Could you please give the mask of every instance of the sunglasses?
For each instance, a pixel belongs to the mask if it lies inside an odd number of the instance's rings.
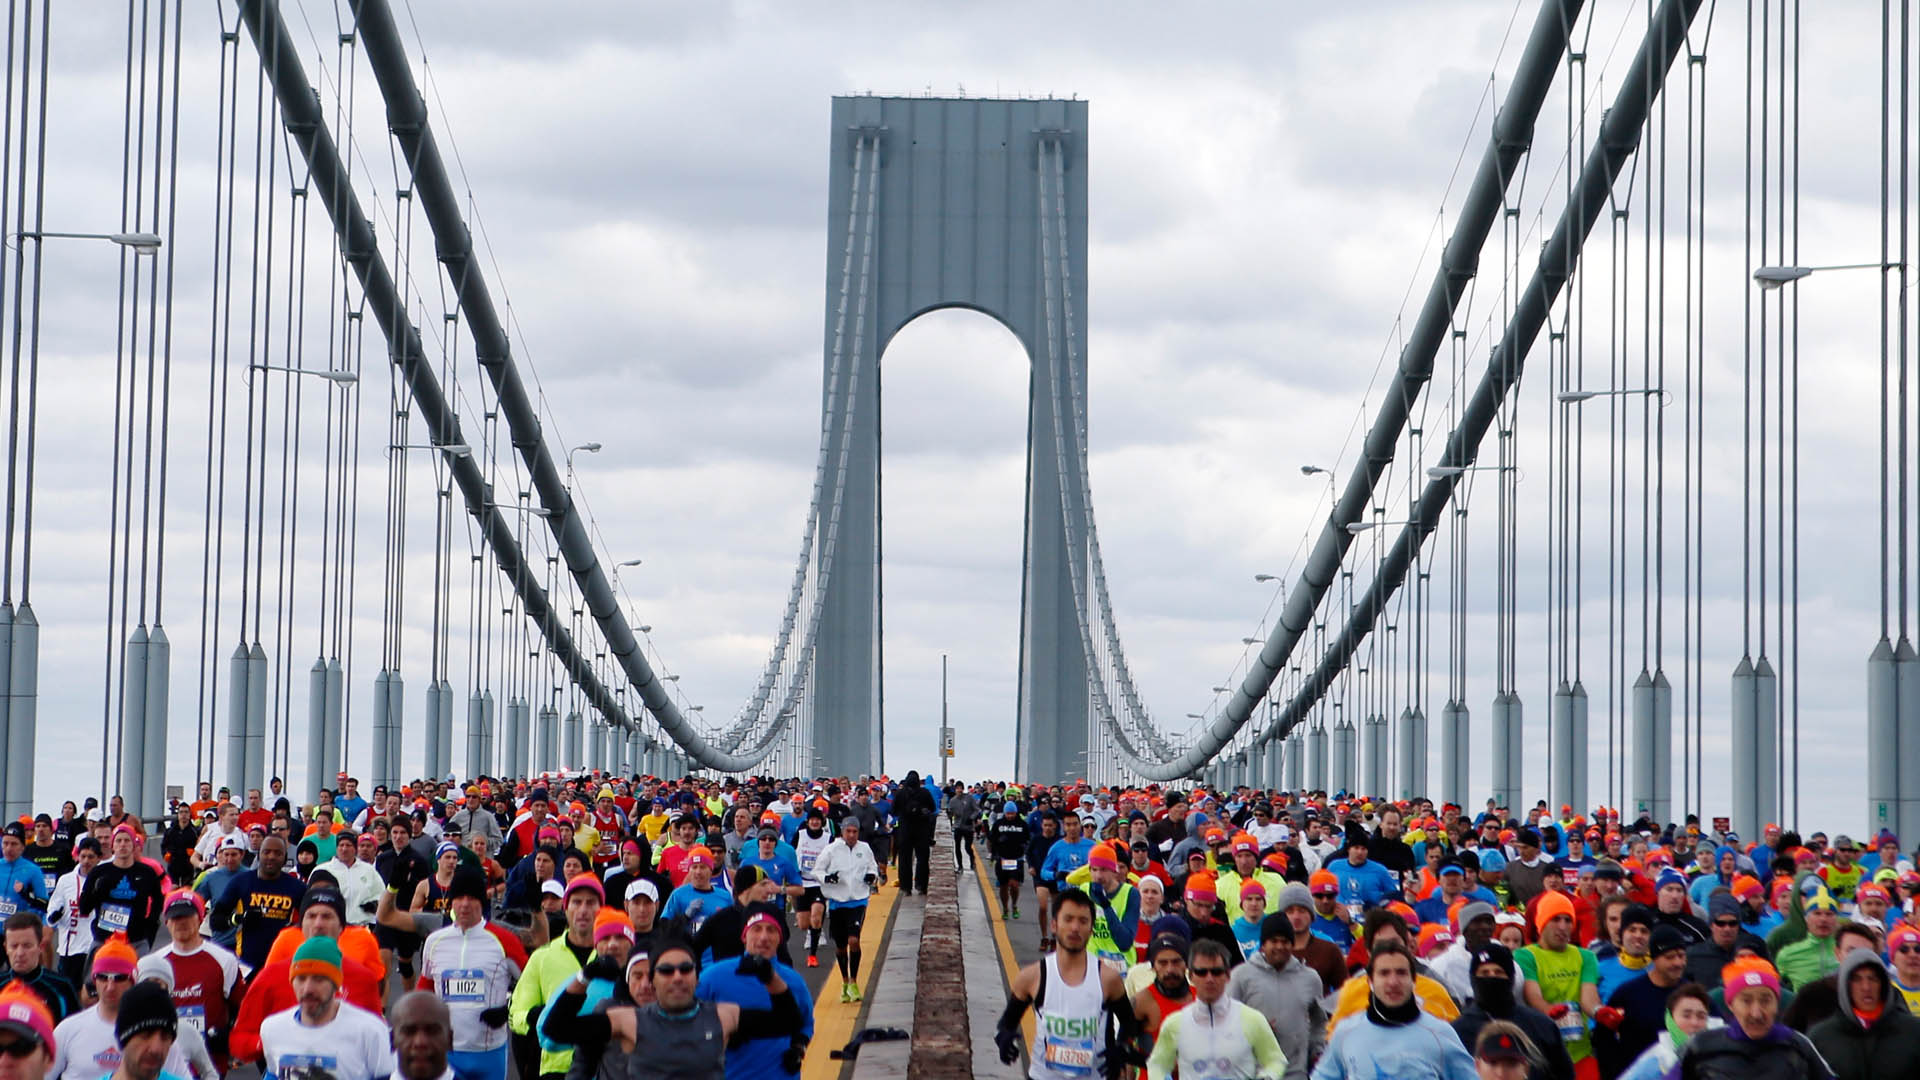
[[[1737,928],[1741,925],[1737,919],[1717,919],[1712,922],[1715,927],[1728,928]]]
[[[0,1055],[17,1059],[25,1059],[42,1048],[43,1044],[37,1037],[24,1037],[5,1044],[0,1044]]]
[[[125,974],[109,973],[97,973],[93,976],[96,980],[110,983],[127,982],[131,981],[131,976]]]
[[[697,966],[690,962],[676,964],[663,964],[657,965],[652,969],[655,974],[671,976],[680,975],[693,975],[697,970]]]
[[[1228,973],[1228,969],[1221,967],[1213,967],[1205,968],[1195,967],[1189,969],[1191,975],[1199,978],[1214,977],[1225,977]]]
[[[1920,944],[1904,944],[1895,949],[1896,953],[1911,954],[1920,954]]]

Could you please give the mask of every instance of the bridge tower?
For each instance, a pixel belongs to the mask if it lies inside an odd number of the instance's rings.
[[[1048,389],[1060,379],[1084,419],[1086,379],[1086,101],[901,98],[837,97],[832,103],[825,309],[825,413],[830,425],[843,409],[852,426],[832,570],[827,580],[811,685],[814,769],[835,775],[883,772],[881,454],[880,362],[892,337],[916,317],[947,306],[973,309],[997,319],[1019,339],[1031,360],[1016,776],[1048,780],[1083,773],[1091,721],[1086,666],[1074,596],[1087,574],[1087,530],[1079,468],[1085,435],[1071,414],[1057,424]],[[1069,536],[1080,549],[1069,559]]]

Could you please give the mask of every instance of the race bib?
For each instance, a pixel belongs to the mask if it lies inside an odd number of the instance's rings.
[[[0,899],[0,921],[4,921],[4,919],[11,916],[19,910],[19,904],[9,895]]]
[[[128,905],[108,904],[100,907],[98,917],[99,925],[110,933],[128,929],[131,917],[131,909]]]
[[[50,872],[45,872],[43,876],[44,885],[46,890],[50,895],[54,889],[57,883],[57,874]]]
[[[485,973],[479,969],[453,969],[442,972],[441,981],[441,995],[448,1003],[471,1002],[484,1002],[486,983]]]
[[[1586,1023],[1578,1005],[1568,1004],[1566,1013],[1555,1021],[1563,1041],[1575,1043],[1586,1036]]]
[[[1091,1075],[1094,1069],[1096,1054],[1093,1038],[1073,1038],[1048,1035],[1042,1042],[1043,1058],[1048,1067],[1059,1072],[1076,1075]]]
[[[339,1058],[331,1055],[308,1055],[288,1054],[280,1057],[268,1075],[278,1080],[339,1080]]]
[[[807,853],[800,856],[800,867],[803,873],[812,873],[817,857],[817,853]]]
[[[1002,859],[1000,862],[1000,870],[1008,872],[1017,872],[1021,862],[1017,859]]]
[[[190,1027],[204,1035],[207,1030],[205,1005],[195,1005],[176,1005],[176,1011],[180,1023]]]

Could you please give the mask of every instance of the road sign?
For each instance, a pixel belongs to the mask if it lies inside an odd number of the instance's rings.
[[[1731,822],[1729,817],[1713,817],[1712,822],[1714,831],[1719,834],[1725,834],[1731,830]]]
[[[941,753],[943,757],[950,758],[954,756],[955,748],[954,729],[950,727],[943,727],[941,733]]]

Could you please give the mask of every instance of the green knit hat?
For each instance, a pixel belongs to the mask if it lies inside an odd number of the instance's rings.
[[[296,951],[290,967],[289,977],[296,977],[306,974],[326,975],[337,987],[343,983],[343,963],[340,948],[334,939],[322,936],[309,937]]]

